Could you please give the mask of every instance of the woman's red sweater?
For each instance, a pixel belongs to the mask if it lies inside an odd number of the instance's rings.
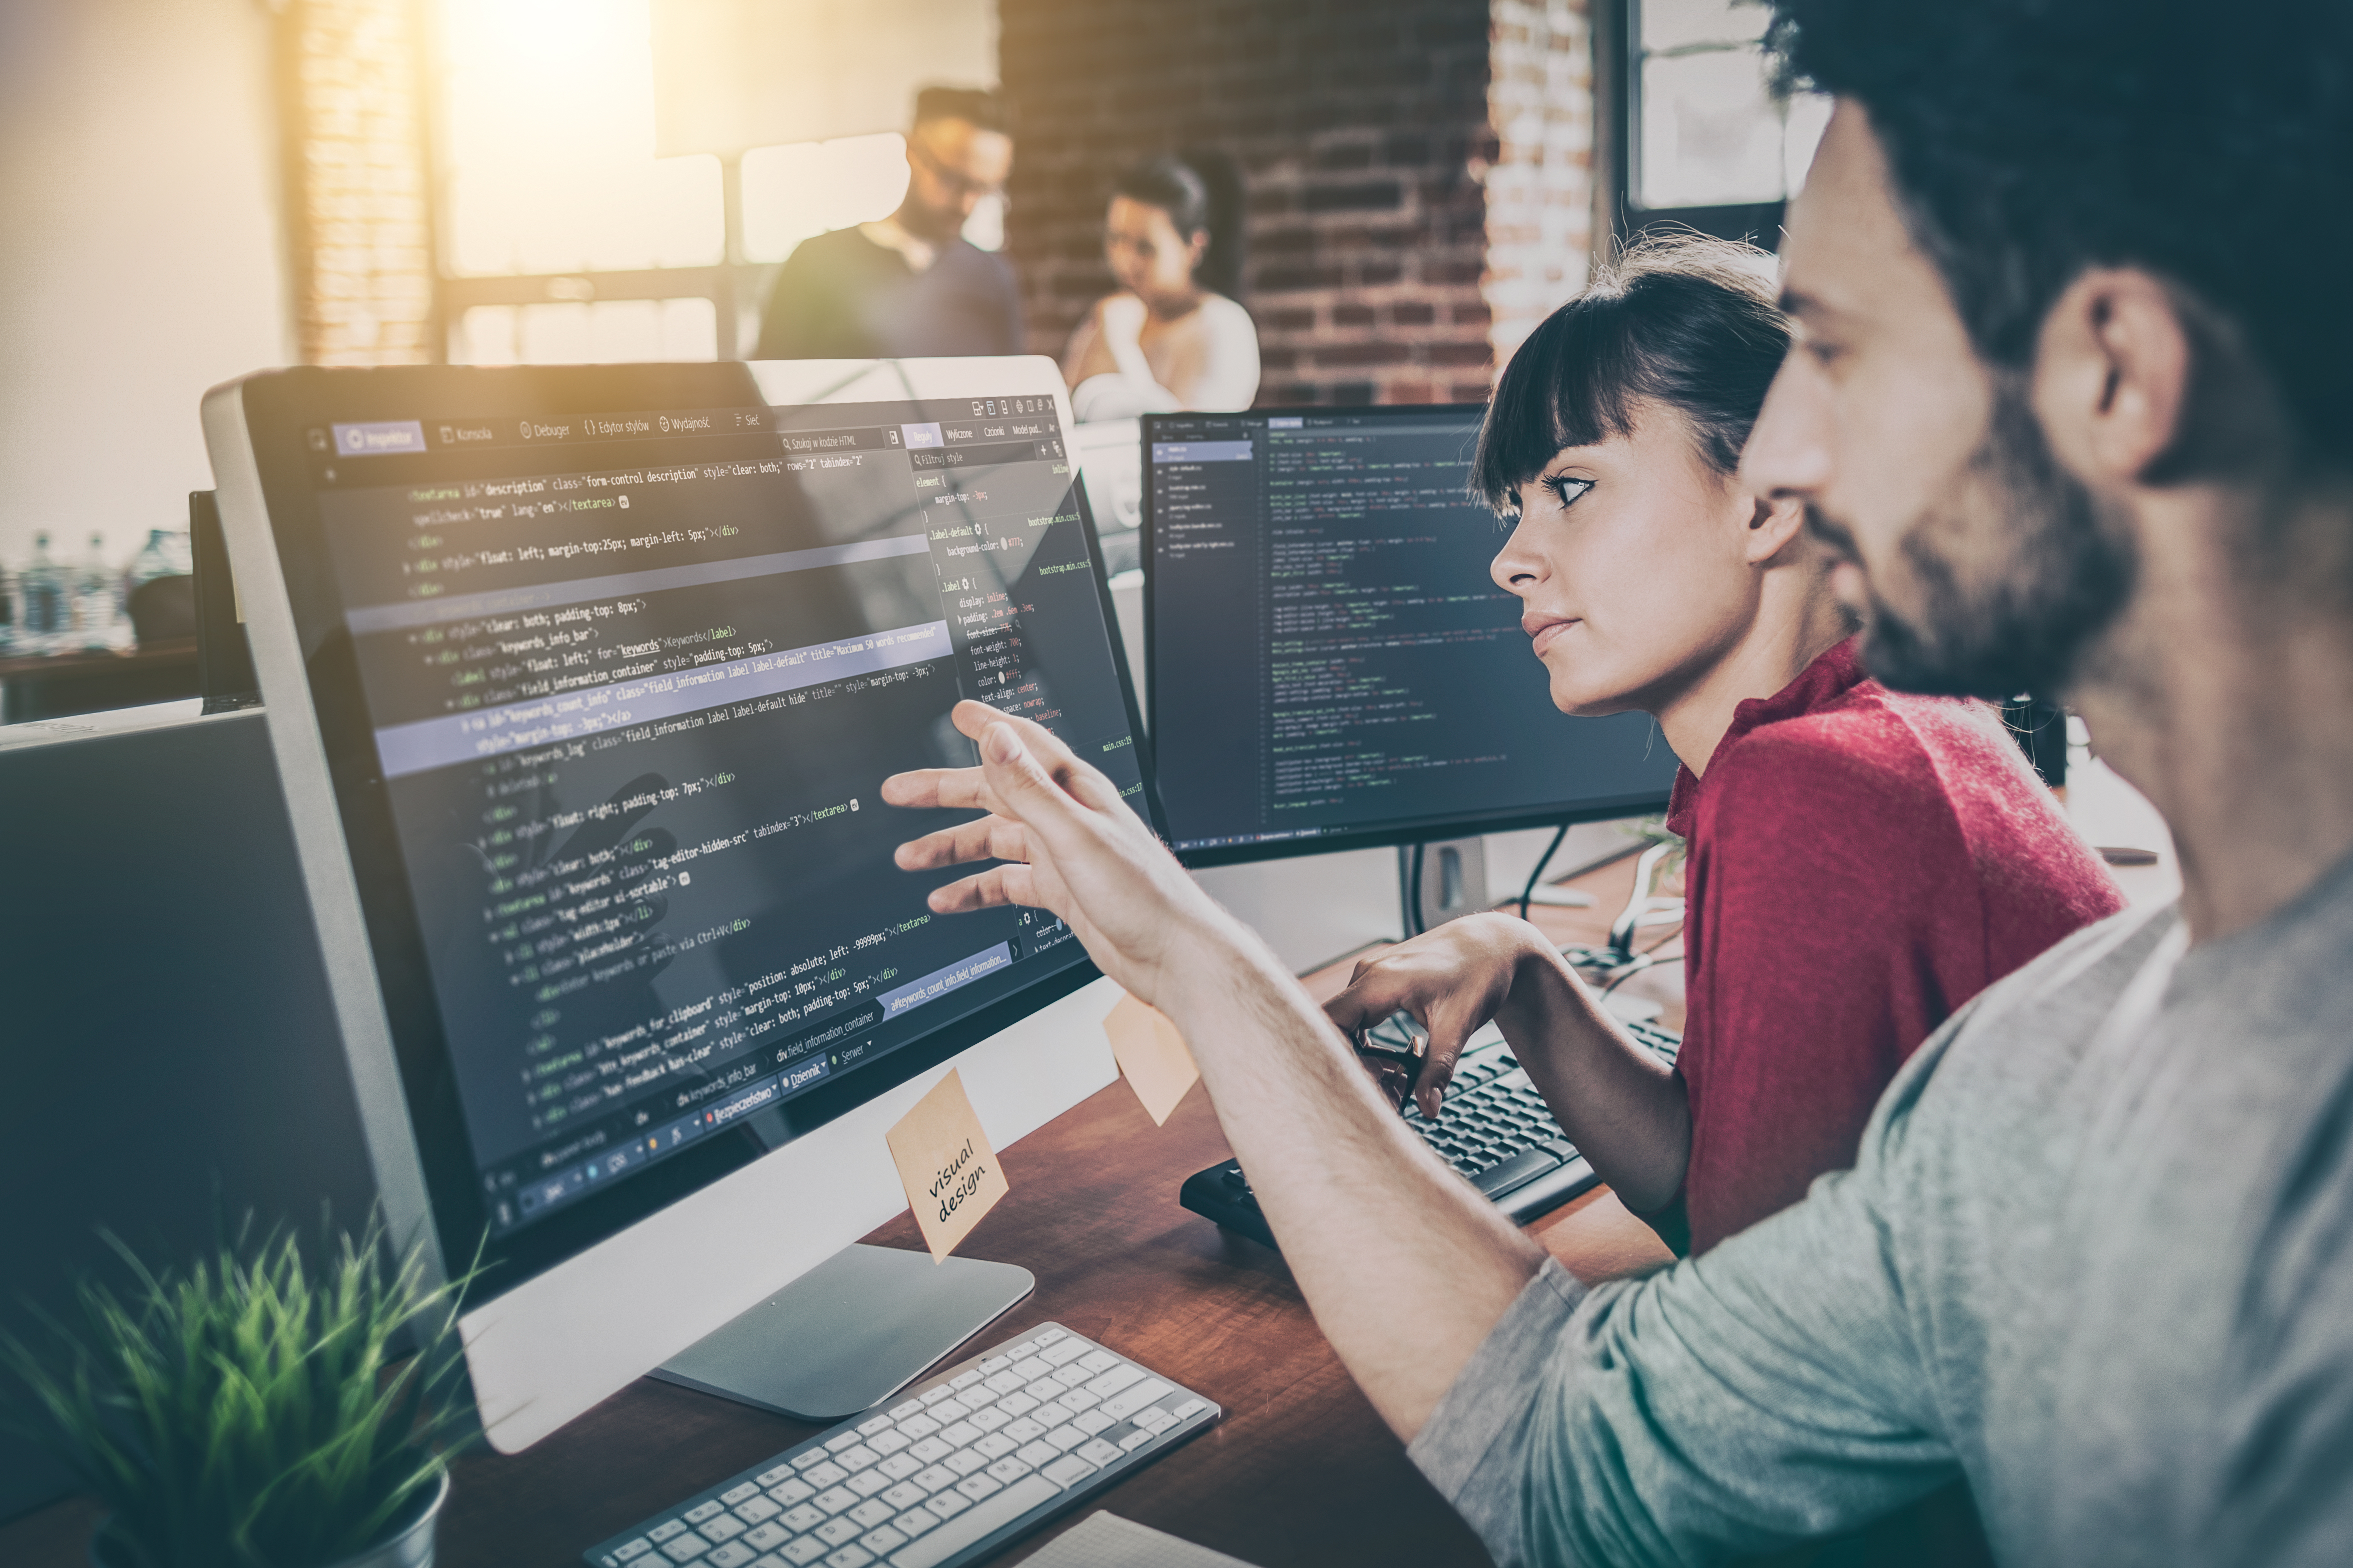
[[[2075,832],[1987,705],[1894,693],[1865,675],[1852,639],[1824,653],[1776,696],[1742,702],[1702,776],[1680,771],[1667,824],[1686,839],[1686,1025],[1679,1068],[1687,1086],[1694,1136],[1681,1203],[1695,1252],[1799,1200],[1816,1175],[1852,1165],[1869,1112],[1904,1059],[1970,997],[2075,930],[2121,909],[2124,900],[2103,862]]]

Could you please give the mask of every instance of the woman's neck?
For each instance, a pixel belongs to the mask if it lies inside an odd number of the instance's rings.
[[[1208,291],[1197,284],[1182,293],[1144,298],[1148,318],[1155,322],[1167,324],[1182,319],[1197,310],[1207,298]]]
[[[1817,577],[1800,601],[1776,615],[1770,585],[1758,616],[1740,637],[1671,696],[1649,707],[1670,747],[1694,775],[1704,774],[1742,701],[1775,696],[1824,653],[1852,634],[1848,617]]]

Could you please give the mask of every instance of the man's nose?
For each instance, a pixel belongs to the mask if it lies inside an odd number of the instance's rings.
[[[1740,459],[1739,480],[1749,492],[1765,498],[1818,496],[1828,486],[1833,472],[1829,425],[1830,399],[1822,378],[1802,357],[1801,351],[1793,350],[1772,383]]]

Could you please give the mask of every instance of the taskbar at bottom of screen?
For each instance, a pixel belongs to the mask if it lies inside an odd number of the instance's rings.
[[[530,1176],[507,1182],[492,1176],[491,1229],[502,1235],[531,1224],[656,1161],[665,1159],[752,1114],[772,1109],[849,1068],[863,1068],[930,1032],[928,1028],[886,1043],[870,1038],[836,1046],[971,984],[1007,972],[1018,962],[1065,945],[1074,934],[1059,921],[1024,937],[1018,957],[1005,942],[863,1003],[849,1016],[772,1050],[767,1071],[755,1059],[735,1062],[715,1084],[707,1079],[698,1085],[703,1103],[660,1122],[647,1119],[635,1128],[601,1130],[542,1154]]]
[[[1237,847],[1251,847],[1367,831],[1366,827],[1351,826],[1345,827],[1314,827],[1251,834],[1174,840],[1171,844],[1172,851],[1180,852]]]

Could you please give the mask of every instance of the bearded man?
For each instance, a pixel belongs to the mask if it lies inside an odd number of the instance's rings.
[[[2078,934],[1985,993],[1918,1050],[1877,1106],[1853,1171],[1820,1177],[1806,1200],[1659,1276],[1587,1289],[1418,1146],[1352,1061],[1349,1044],[1250,933],[1201,894],[1101,778],[1045,731],[967,702],[956,713],[983,765],[892,780],[895,803],[981,807],[990,816],[902,847],[902,866],[1004,861],[933,895],[942,911],[1013,900],[1052,909],[1122,984],[1169,1015],[1193,1047],[1224,1127],[1321,1328],[1410,1454],[1505,1563],[1707,1562],[1852,1528],[1963,1477],[2003,1563],[2290,1564],[2353,1562],[2353,6],[2256,0],[2221,10],[2176,0],[1778,0],[1772,41],[1790,73],[1834,95],[1837,109],[1788,226],[1785,303],[1799,331],[1742,459],[1758,495],[1801,500],[1866,628],[1865,662],[1891,686],[2063,699],[2169,822],[2184,877],[2179,904],[2128,911]]]

